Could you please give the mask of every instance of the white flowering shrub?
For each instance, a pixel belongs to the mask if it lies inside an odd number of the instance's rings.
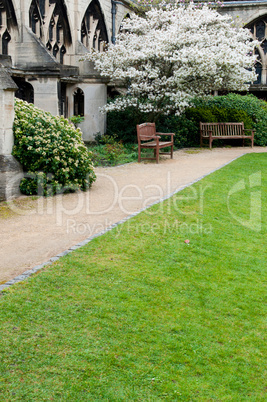
[[[105,106],[104,111],[123,110],[131,105],[142,112],[151,113],[151,120],[161,114],[180,113],[189,105],[190,99],[208,94],[215,90],[225,90],[234,91],[247,90],[251,82],[255,81],[256,77],[254,68],[255,58],[252,54],[257,42],[251,40],[251,35],[248,29],[233,27],[230,16],[222,16],[215,10],[206,5],[194,7],[193,3],[184,5],[179,2],[173,4],[166,4],[149,9],[144,16],[133,15],[122,23],[122,30],[116,39],[116,44],[107,44],[107,51],[101,53],[94,51],[85,55],[87,59],[94,62],[96,68],[102,76],[108,77],[113,82],[127,88],[127,96],[117,98],[112,102]]]
[[[180,5],[185,6],[191,3],[191,1],[189,0],[174,0],[176,1],[170,0],[137,0],[136,2],[138,6],[138,12],[139,10],[142,12],[146,11],[152,8],[163,8],[161,7],[168,5],[166,4],[177,2],[175,3],[180,3]],[[217,0],[211,2],[207,0],[205,0],[201,2],[195,2],[194,5],[195,8],[202,8],[204,4],[206,4],[211,8],[217,9],[221,7],[225,7],[223,1]]]
[[[51,195],[56,193],[74,191],[78,189],[85,190],[89,188],[95,179],[95,175],[91,161],[91,153],[84,144],[81,137],[81,131],[73,126],[63,117],[55,116],[21,100],[15,98],[15,116],[13,129],[14,133],[15,141],[12,154],[21,164],[25,172],[27,172],[20,185],[21,191],[25,194],[30,194]]]

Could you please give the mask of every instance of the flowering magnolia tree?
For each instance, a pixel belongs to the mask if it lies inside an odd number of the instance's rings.
[[[86,58],[95,63],[95,67],[101,75],[107,77],[113,82],[127,88],[127,95],[119,98],[105,106],[104,111],[122,110],[129,106],[133,106],[142,112],[150,112],[152,119],[160,114],[179,113],[188,105],[192,97],[208,94],[215,90],[247,90],[249,84],[256,79],[254,68],[255,57],[251,55],[257,43],[252,41],[248,30],[234,27],[231,23],[230,17],[221,15],[215,10],[205,5],[200,8],[195,6],[191,3],[187,6],[176,3],[152,8],[145,12],[144,16],[134,15],[123,22],[121,33],[117,36],[115,45],[111,44],[107,46],[107,51],[103,53],[94,52],[87,54]]]

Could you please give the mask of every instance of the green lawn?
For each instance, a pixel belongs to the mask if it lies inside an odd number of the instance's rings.
[[[267,253],[266,249],[267,195],[267,154],[250,154],[234,162],[166,201],[153,207],[55,263],[29,279],[10,288],[0,299],[1,356],[0,369],[0,401],[235,401],[267,401]]]

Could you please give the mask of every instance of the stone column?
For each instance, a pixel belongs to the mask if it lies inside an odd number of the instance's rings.
[[[267,67],[265,63],[263,63],[262,66],[262,70],[261,83],[262,85],[266,85],[267,79]]]
[[[20,181],[23,175],[23,173],[20,165],[15,158],[11,155],[14,141],[13,134],[14,106],[14,94],[17,88],[16,85],[7,72],[4,67],[0,63],[0,201],[6,200],[20,195],[19,186]]]

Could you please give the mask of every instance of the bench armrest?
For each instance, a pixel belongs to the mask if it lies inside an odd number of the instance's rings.
[[[156,140],[160,139],[160,136],[144,136],[146,135],[140,137],[141,142],[142,141],[147,141],[154,140],[158,141]]]
[[[255,132],[255,130],[253,129],[245,129],[242,131],[246,131]]]
[[[156,132],[157,135],[168,135],[173,136],[176,134],[174,133],[162,133]]]

